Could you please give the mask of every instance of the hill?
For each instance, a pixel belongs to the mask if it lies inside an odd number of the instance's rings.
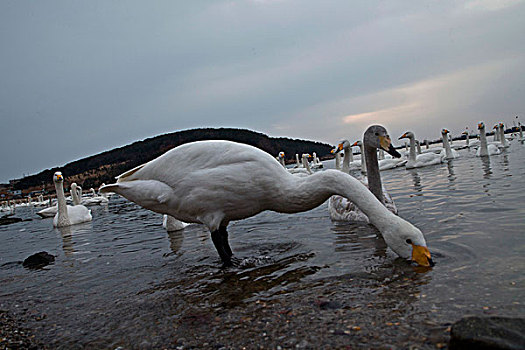
[[[165,134],[135,142],[131,144],[69,163],[63,166],[45,170],[37,174],[11,181],[14,190],[22,190],[24,194],[44,188],[49,191],[54,191],[52,177],[55,171],[62,171],[68,183],[75,182],[85,189],[92,187],[97,188],[102,182],[109,183],[114,182],[114,177],[132,168],[149,161],[177,146],[190,142],[202,140],[227,140],[239,142],[254,146],[275,156],[281,151],[285,152],[287,161],[295,160],[295,154],[310,153],[316,152],[319,158],[329,155],[332,146],[322,143],[295,139],[270,137],[264,134],[244,129],[224,128],[201,128],[181,131]]]

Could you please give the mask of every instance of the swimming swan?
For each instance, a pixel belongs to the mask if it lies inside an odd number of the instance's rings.
[[[451,148],[449,138],[448,136],[450,132],[446,129],[442,129],[441,134],[442,134],[442,138],[443,148],[441,152],[442,153],[445,159],[454,159],[459,157],[460,156],[458,152]]]
[[[336,170],[326,170],[302,177],[293,175],[286,171],[273,156],[250,145],[221,140],[209,140],[187,143],[174,148],[153,160],[130,170],[117,177],[117,182],[101,187],[101,192],[111,191],[119,194],[149,210],[170,215],[183,222],[204,224],[210,230],[213,243],[225,266],[231,266],[232,252],[228,242],[227,226],[232,221],[248,218],[266,210],[284,213],[294,213],[310,210],[322,204],[333,194],[344,195],[358,205],[382,234],[389,247],[400,256],[426,266],[433,265],[423,234],[418,228],[387,210],[366,187],[353,177]]]
[[[438,164],[443,162],[444,155],[431,152],[419,154],[416,155],[415,140],[415,136],[413,132],[408,131],[403,134],[399,139],[408,138],[410,143],[409,154],[408,160],[405,166],[408,169],[416,168]]]
[[[70,206],[66,204],[66,201],[63,188],[63,177],[61,172],[55,172],[53,179],[56,191],[58,204],[58,211],[53,220],[53,227],[63,227],[91,221],[92,220],[91,211],[86,208],[85,206],[81,205]]]
[[[390,143],[390,139],[385,128],[379,125],[375,125],[368,128],[365,132],[363,139],[362,148],[363,152],[361,156],[366,158],[366,163],[368,176],[363,183],[383,203],[390,212],[397,214],[397,208],[391,197],[386,191],[381,182],[380,173],[377,156],[377,149],[383,149],[393,156],[397,157],[401,156],[393,147]],[[335,221],[357,221],[370,222],[368,216],[348,198],[340,195],[334,195],[330,197],[328,205],[331,219]]]
[[[487,141],[485,128],[485,124],[483,122],[479,122],[481,123],[478,123],[478,128],[480,136],[480,146],[476,152],[476,156],[480,156],[482,157],[487,156],[496,155],[501,153],[501,151],[496,144],[492,143],[489,144]]]

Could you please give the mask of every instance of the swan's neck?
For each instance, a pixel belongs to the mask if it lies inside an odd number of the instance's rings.
[[[368,147],[364,146],[365,152],[364,156],[366,159],[366,166],[368,182],[368,187],[371,191],[381,203],[384,203],[380,173],[379,168],[376,148],[372,147]]]
[[[362,144],[358,147],[360,147],[361,155],[361,172],[364,174],[366,174],[367,168],[366,161],[367,163],[366,158],[364,152],[364,148]]]
[[[346,148],[344,149],[344,153],[343,162],[342,171],[346,173],[349,173],[349,165],[351,161],[352,156],[352,152],[351,148]]]
[[[302,160],[302,164],[303,166],[307,171],[307,172],[311,174],[312,172],[308,161],[305,156],[304,158],[303,156]]]
[[[337,170],[341,170],[341,157],[339,151],[337,154],[336,152],[335,159],[335,167]]]
[[[442,138],[443,146],[445,149],[446,154],[446,158],[452,158],[452,153],[449,141],[448,136],[447,134],[442,134]]]
[[[500,132],[500,141],[503,146],[506,146],[506,141],[504,131],[504,127],[498,127],[498,128]]]
[[[469,136],[470,136],[467,132],[466,134],[466,146],[469,147]]]
[[[487,156],[488,154],[487,140],[485,132],[485,128],[484,127],[480,129],[480,156]]]
[[[69,220],[66,201],[62,182],[55,182],[55,186],[57,198],[58,212],[57,226],[61,226],[69,222]]]
[[[410,141],[409,158],[409,159],[411,162],[415,162],[416,160],[416,154],[415,141],[414,137],[410,137],[409,139]]]
[[[421,154],[422,153],[421,150],[421,146],[419,141],[416,141],[416,144],[417,154]]]
[[[300,167],[301,163],[300,163],[298,154],[295,154],[296,162],[296,166],[299,167]]]
[[[519,134],[520,139],[523,139],[523,136],[522,127],[520,123],[521,122],[518,122]]]

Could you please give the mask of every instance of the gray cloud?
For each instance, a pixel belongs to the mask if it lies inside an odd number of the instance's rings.
[[[523,94],[525,51],[521,43],[525,27],[525,7],[522,1],[489,0],[427,2],[407,1],[400,4],[381,1],[282,1],[157,2],[153,4],[140,2],[0,2],[0,75],[0,112],[3,134],[0,139],[1,181],[32,173],[157,134],[203,126],[229,126],[250,128],[273,135],[311,139],[334,143],[341,138],[358,139],[368,124],[383,123],[393,136],[412,128],[420,138],[437,138],[443,126],[457,133],[481,120],[491,123],[499,120],[512,121],[515,115],[524,115]]]

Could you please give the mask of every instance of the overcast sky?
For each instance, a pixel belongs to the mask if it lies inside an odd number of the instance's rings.
[[[525,123],[525,2],[516,0],[428,1],[341,1],[273,0],[195,1],[40,1],[5,0],[0,2],[0,183],[159,134],[198,127],[235,127],[251,129],[271,135],[314,140],[334,144],[344,138],[354,141],[360,138],[368,124],[383,124],[395,139],[408,129],[415,132],[417,138],[437,139],[443,126],[457,135],[467,126],[472,130],[481,119],[489,126],[500,120],[512,125],[517,114]]]

